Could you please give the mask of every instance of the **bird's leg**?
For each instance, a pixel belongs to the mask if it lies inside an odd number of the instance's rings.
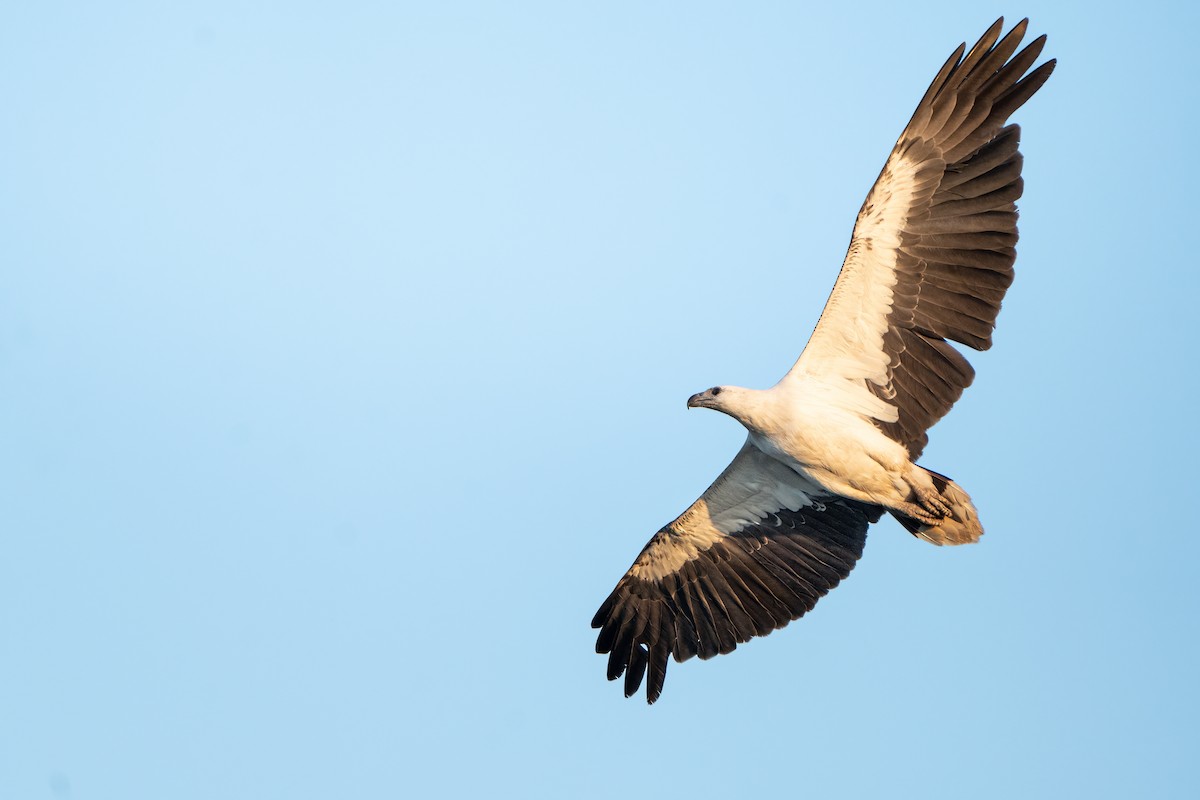
[[[938,519],[948,517],[952,515],[952,509],[944,502],[939,494],[935,491],[922,486],[913,486],[914,493],[916,494],[920,506]]]
[[[905,501],[894,506],[895,510],[920,522],[925,525],[936,526],[944,519],[952,516],[952,510],[942,499],[935,489],[912,482],[910,486],[913,495],[917,502]]]
[[[942,517],[931,514],[929,510],[918,504],[909,502],[902,502],[889,507],[908,517],[910,517],[925,525],[932,526],[936,526],[941,522]]]
[[[897,482],[897,488],[901,491],[907,490],[905,500],[893,507],[901,513],[930,526],[937,526],[944,519],[952,516],[952,509],[942,498],[929,473],[914,464],[910,466],[903,480]]]

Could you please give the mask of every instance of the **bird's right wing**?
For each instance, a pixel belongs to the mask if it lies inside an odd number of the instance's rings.
[[[747,442],[731,463],[696,503],[652,538],[596,614],[591,625],[599,630],[596,652],[609,654],[608,677],[611,681],[625,674],[625,696],[635,694],[648,670],[647,699],[652,704],[661,693],[669,656],[680,662],[698,654],[703,659],[732,651],[737,645],[782,627],[811,609],[821,597],[845,578],[861,555],[869,523],[878,520],[880,509],[833,496]]]

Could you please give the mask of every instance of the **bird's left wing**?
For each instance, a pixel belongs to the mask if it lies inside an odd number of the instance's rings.
[[[1055,67],[1053,59],[1030,71],[1046,40],[1042,35],[1016,53],[1028,25],[1024,19],[1002,38],[1002,18],[993,25],[968,53],[961,45],[934,78],[861,208],[842,271],[807,347],[784,381],[799,379],[824,385],[848,408],[865,409],[880,428],[917,458],[927,442],[926,431],[948,411],[975,376],[970,364],[948,340],[987,350],[1003,296],[1013,279],[1017,225],[1016,201],[1023,191],[1018,126],[1007,124],[1009,116],[1040,88]]]
[[[700,499],[653,537],[595,615],[591,625],[599,630],[596,652],[609,654],[608,677],[611,681],[625,674],[625,696],[635,694],[648,670],[646,697],[652,704],[661,694],[669,655],[681,662],[698,654],[703,659],[734,650],[737,645],[782,627],[811,609],[821,597],[845,578],[861,555],[869,523],[878,520],[879,508],[834,497],[748,442]]]

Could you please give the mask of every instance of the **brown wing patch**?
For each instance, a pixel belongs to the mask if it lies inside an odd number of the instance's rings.
[[[734,650],[737,645],[780,628],[812,609],[820,598],[847,576],[861,555],[869,523],[879,518],[879,509],[839,498],[794,511],[782,510],[717,541],[664,576],[648,580],[627,572],[595,615],[591,625],[599,630],[596,652],[609,655],[607,675],[611,681],[625,675],[625,696],[635,694],[647,674],[646,697],[652,704],[661,694],[669,656],[681,662],[697,655],[705,659]],[[661,557],[672,560],[681,535],[668,525],[651,539],[637,559]]]

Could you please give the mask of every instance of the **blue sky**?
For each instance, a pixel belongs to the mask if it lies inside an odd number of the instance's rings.
[[[1193,474],[1197,273],[1194,251],[1197,11],[1185,4],[1038,3],[981,9],[971,4],[584,4],[46,3],[0,11],[0,385],[0,796],[18,798],[612,797],[615,793],[955,798],[1184,796],[1193,784],[1200,702]],[[717,383],[770,386],[799,353],[835,278],[858,206],[912,109],[947,54],[1004,12],[1049,35],[1057,73],[1019,115],[1027,166],[1017,276],[975,384],[933,435],[923,463],[958,479],[973,495],[989,534],[978,547],[932,549],[887,520],[874,528],[856,572],[802,621],[717,660],[672,666],[659,704],[623,699],[594,652],[590,616],[649,536],[697,496],[740,446],[741,428],[724,416],[684,410],[687,395]]]

